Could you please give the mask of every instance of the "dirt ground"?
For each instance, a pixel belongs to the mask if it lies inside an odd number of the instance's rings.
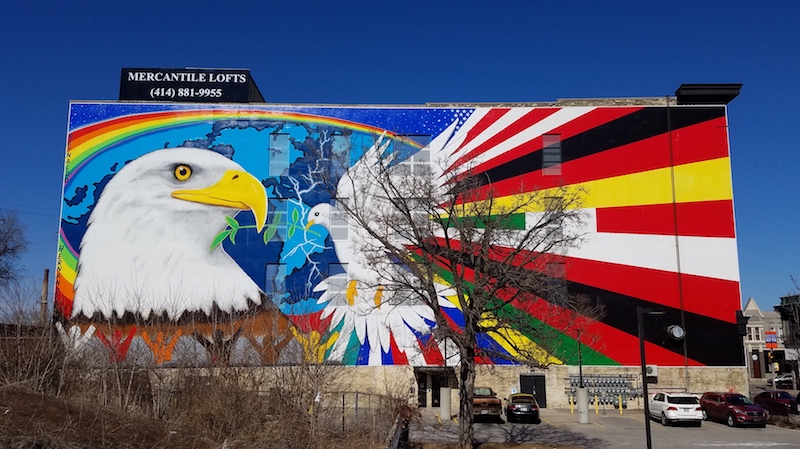
[[[0,390],[0,447],[19,449],[41,449],[48,448],[57,449],[90,448],[153,449],[167,448],[186,449],[209,449],[219,446],[173,429],[168,429],[163,421],[133,415],[113,409],[78,401],[66,401],[32,392],[4,388]]]

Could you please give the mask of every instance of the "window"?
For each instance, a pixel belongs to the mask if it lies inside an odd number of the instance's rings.
[[[349,217],[346,211],[335,208],[331,208],[330,225],[330,237],[334,240],[348,240],[349,221]],[[348,199],[338,199],[337,202],[344,201]]]
[[[748,326],[747,329],[747,340],[750,341],[762,341],[762,328],[753,326]]]
[[[678,404],[685,405],[694,404],[698,404],[699,402],[697,398],[692,396],[667,396],[667,402],[671,404]]]
[[[276,198],[271,200],[266,223],[267,227],[273,224],[276,224],[279,230],[285,230],[288,219],[288,203],[286,199],[280,198]]]
[[[428,146],[431,140],[431,136],[427,135],[407,135],[400,136],[414,141],[423,146],[422,148],[416,151],[411,148],[399,146],[394,150],[401,152],[399,157],[403,157],[403,149],[416,152],[401,162],[394,170],[392,174],[396,176],[420,175],[424,175],[432,173],[431,169],[430,150]]]
[[[546,218],[549,222],[546,227],[546,239],[553,242],[559,242],[564,239],[563,228],[563,198],[559,197],[544,197],[544,203]]]
[[[546,176],[557,176],[562,174],[561,167],[562,160],[561,137],[560,135],[552,134],[546,134],[542,136],[543,140],[542,161],[542,174]]]
[[[567,283],[565,277],[565,262],[547,262],[546,268],[546,272],[548,288],[548,298],[555,302],[559,303],[565,301],[568,291]]]
[[[339,134],[333,134],[332,139],[331,149],[332,153],[338,157],[343,157],[349,155],[350,145],[350,141],[349,137],[344,135]]]
[[[341,134],[334,134],[331,136],[330,155],[328,169],[329,182],[330,182],[332,186],[335,186],[339,178],[350,165],[350,150],[351,146],[349,137]]]
[[[289,135],[281,133],[271,133],[269,141],[269,176],[281,176],[289,169]]]
[[[273,296],[281,292],[284,279],[286,275],[286,264],[266,264],[265,288],[264,293],[268,296]]]
[[[348,281],[347,270],[347,264],[333,263],[328,266],[328,277],[327,279],[329,291],[328,295],[330,300],[339,297],[344,298],[347,288]]]

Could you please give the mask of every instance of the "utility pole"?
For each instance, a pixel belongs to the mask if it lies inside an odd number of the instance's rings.
[[[39,322],[40,326],[45,327],[47,324],[48,299],[47,298],[49,287],[49,269],[45,269],[44,272],[42,287],[40,305]]]

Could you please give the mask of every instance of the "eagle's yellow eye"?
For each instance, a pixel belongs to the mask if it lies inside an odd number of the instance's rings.
[[[176,179],[180,181],[184,181],[188,179],[192,174],[192,170],[190,166],[186,165],[178,165],[174,171],[174,175]]]

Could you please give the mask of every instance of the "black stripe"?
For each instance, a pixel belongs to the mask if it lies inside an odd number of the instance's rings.
[[[666,335],[666,327],[673,324],[680,324],[680,310],[655,303],[586,285],[570,282],[567,290],[573,294],[583,294],[598,301],[603,305],[605,314],[599,321],[638,338],[636,307],[638,306],[666,312],[662,315],[644,317],[646,340],[676,353],[683,355],[682,344],[671,340]],[[742,339],[738,334],[736,324],[722,321],[703,315],[685,312],[687,354],[689,358],[709,366],[744,366]],[[638,348],[628,348],[632,351],[638,351]],[[735,319],[735,312],[730,312],[734,315],[730,318]]]
[[[638,338],[637,307],[663,311],[663,315],[645,317],[645,340],[681,355],[683,354],[682,343],[674,341],[667,337],[666,330],[667,326],[681,323],[680,310],[600,288],[561,279],[555,279],[545,283],[554,286],[566,284],[568,295],[582,295],[601,304],[604,310],[603,317],[598,320],[602,323]],[[690,312],[684,312],[687,349],[687,357],[708,366],[741,366],[745,365],[742,339],[739,335],[735,321],[736,315],[732,310],[732,323]],[[485,260],[484,274],[494,273],[511,267],[500,262]],[[547,293],[533,292],[548,302],[563,306],[561,299],[557,297],[549,298]],[[473,264],[466,261],[460,261],[464,267],[475,270]],[[614,343],[605,342],[600,334],[600,345]],[[546,275],[530,272],[534,276],[538,275],[546,279]],[[625,349],[638,352],[637,346]],[[603,352],[602,346],[598,351]]]
[[[658,135],[667,132],[667,107],[648,107],[578,134],[561,142],[562,154],[562,162],[567,162]],[[478,186],[486,184],[488,180],[496,182],[542,169],[542,158],[541,149],[471,177],[478,177]],[[696,124],[724,116],[725,107],[700,107],[688,108],[669,108],[673,130]]]

